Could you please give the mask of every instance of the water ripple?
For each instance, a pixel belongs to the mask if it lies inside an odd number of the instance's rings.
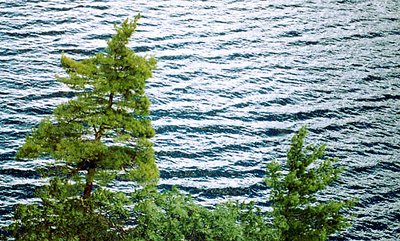
[[[260,207],[267,208],[269,191],[262,182],[266,163],[274,159],[283,161],[290,138],[298,127],[305,124],[310,128],[310,141],[329,143],[328,154],[340,157],[340,163],[348,166],[339,186],[329,191],[326,196],[360,197],[353,228],[334,237],[335,240],[395,240],[398,236],[400,195],[398,174],[400,170],[400,103],[400,57],[398,45],[400,2],[395,0],[382,1],[330,0],[323,3],[312,1],[242,1],[234,0],[212,1],[135,1],[129,4],[119,0],[101,1],[18,1],[0,1],[0,68],[0,176],[0,225],[9,222],[13,204],[31,201],[33,190],[42,184],[34,170],[35,166],[44,162],[22,162],[14,160],[14,155],[30,128],[50,113],[55,106],[73,96],[72,92],[54,80],[54,74],[63,73],[58,60],[62,51],[78,59],[100,52],[113,32],[112,24],[141,12],[142,17],[131,46],[137,53],[157,56],[158,67],[148,85],[148,93],[152,101],[152,117],[157,133],[154,139],[161,175],[160,188],[169,188],[174,185],[191,194],[204,205],[212,205],[230,198],[255,201]],[[119,184],[115,187],[127,191],[131,185]]]

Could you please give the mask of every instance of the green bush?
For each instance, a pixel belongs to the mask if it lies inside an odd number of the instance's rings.
[[[176,188],[169,192],[159,193],[156,189],[139,191],[135,193],[134,197],[135,209],[134,207],[135,227],[131,229],[130,240],[193,240],[191,241],[201,240],[271,240],[273,235],[270,226],[265,220],[265,214],[263,213],[251,203],[247,204],[235,202],[230,202],[217,205],[214,209],[208,209],[197,204],[195,204],[191,197],[180,194]]]

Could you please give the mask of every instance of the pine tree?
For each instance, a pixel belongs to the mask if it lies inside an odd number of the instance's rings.
[[[344,169],[332,166],[337,160],[333,158],[329,158],[321,160],[324,156],[326,145],[316,146],[312,145],[304,146],[304,140],[308,131],[304,126],[291,140],[291,146],[287,155],[287,173],[283,174],[280,164],[276,161],[272,162],[268,167],[266,182],[271,189],[270,199],[273,209],[272,215],[275,228],[281,240],[294,241],[303,241],[326,240],[328,236],[348,226],[348,217],[343,214],[343,211],[354,205],[354,200],[323,200],[317,195],[329,185],[335,182],[339,177]]]
[[[124,193],[113,192],[106,188],[114,179],[135,181],[141,185],[156,184],[159,174],[155,161],[152,143],[148,140],[155,135],[149,117],[150,102],[144,91],[146,80],[151,77],[156,64],[156,59],[139,56],[127,47],[129,39],[135,31],[139,15],[132,21],[125,20],[120,26],[115,25],[116,34],[108,41],[106,51],[80,61],[76,61],[62,54],[61,63],[66,73],[64,77],[56,76],[57,80],[71,88],[76,97],[58,106],[50,117],[44,119],[33,130],[17,153],[17,158],[24,159],[49,158],[51,164],[42,171],[49,180],[49,184],[36,192],[41,202],[28,205],[20,205],[16,210],[13,224],[10,228],[17,240],[117,240],[122,238],[124,233],[123,220],[130,216],[125,206],[130,202]]]

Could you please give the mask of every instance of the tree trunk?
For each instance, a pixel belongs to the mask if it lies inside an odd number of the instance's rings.
[[[83,194],[83,199],[88,199],[91,195],[93,188],[93,183],[95,171],[95,169],[94,167],[90,167],[88,170],[86,177],[86,185]]]

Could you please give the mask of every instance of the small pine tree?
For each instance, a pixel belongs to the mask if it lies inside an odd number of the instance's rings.
[[[60,61],[67,74],[63,77],[57,76],[57,80],[73,89],[76,97],[58,106],[51,117],[46,118],[33,130],[17,153],[17,158],[24,159],[49,158],[54,161],[43,172],[50,180],[48,185],[40,189],[37,193],[42,202],[28,205],[19,205],[16,210],[13,223],[9,229],[17,240],[115,240],[122,239],[124,232],[124,221],[129,214],[125,207],[130,202],[124,194],[110,191],[104,187],[117,178],[135,181],[140,184],[153,184],[157,182],[159,174],[155,161],[152,143],[148,140],[155,135],[149,117],[149,108],[150,102],[144,91],[146,80],[151,77],[156,64],[155,59],[138,56],[126,46],[136,27],[139,15],[132,21],[125,20],[120,26],[115,25],[116,33],[109,41],[105,52],[80,61],[75,61],[63,54]]]
[[[337,200],[320,200],[317,195],[321,191],[338,179],[344,168],[339,168],[332,166],[337,160],[331,158],[320,160],[324,155],[326,145],[316,146],[312,145],[304,146],[304,140],[308,131],[304,126],[291,140],[291,146],[287,155],[287,161],[288,173],[284,175],[281,167],[279,163],[275,161],[268,165],[266,183],[271,189],[270,199],[273,209],[273,220],[275,228],[281,240],[289,241],[303,241],[326,240],[328,236],[348,226],[348,219],[341,211],[354,206],[354,200],[343,201]]]

